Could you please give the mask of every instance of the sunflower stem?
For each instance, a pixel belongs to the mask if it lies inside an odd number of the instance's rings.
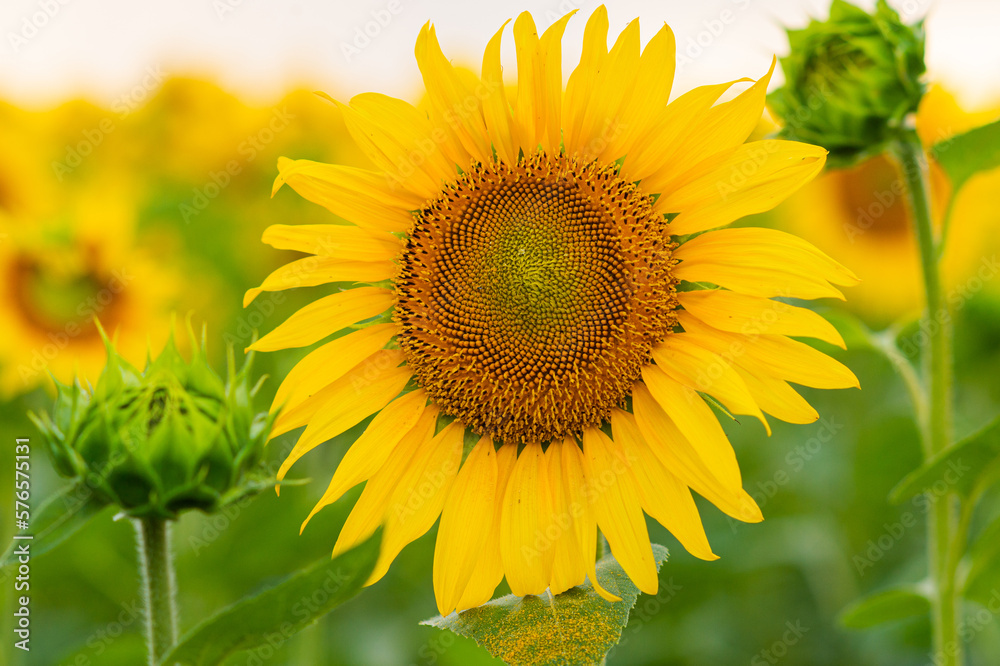
[[[928,383],[928,417],[921,428],[928,456],[936,456],[951,445],[953,402],[951,344],[951,317],[943,294],[939,264],[940,252],[939,241],[935,238],[929,205],[927,164],[920,141],[915,132],[909,130],[896,142],[894,152],[899,160],[908,191],[920,255],[927,306],[923,324],[927,337],[923,351],[924,381]],[[933,584],[933,637],[934,663],[944,666],[961,666],[963,647],[958,635],[960,604],[957,592],[956,576],[962,544],[955,544],[962,536],[956,513],[956,497],[951,493],[947,493],[933,504],[928,513],[928,554],[930,573]]]
[[[170,527],[167,521],[157,518],[132,519],[136,531],[142,581],[142,596],[144,608],[148,661],[149,666],[155,666],[176,642],[177,637],[176,604],[176,585],[170,546]]]

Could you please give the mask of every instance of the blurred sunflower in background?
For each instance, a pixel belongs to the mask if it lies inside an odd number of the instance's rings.
[[[862,283],[848,288],[846,306],[877,327],[904,319],[916,317],[923,306],[922,283],[915,236],[909,219],[903,181],[891,159],[883,154],[848,169],[828,171],[789,199],[774,215],[775,225],[828,250],[858,275]],[[1000,186],[1000,169],[975,176],[963,189],[954,203],[942,263],[942,273],[946,289],[952,289],[976,273],[999,246],[1000,217],[995,204],[995,193]],[[916,117],[917,130],[926,148],[998,118],[1000,107],[973,112],[963,109],[947,89],[935,85],[924,95]],[[940,226],[952,191],[943,170],[931,161],[931,202],[936,224]]]
[[[48,372],[64,383],[75,377],[95,382],[106,356],[93,318],[119,337],[119,350],[129,362],[142,366],[149,347],[157,351],[166,339],[173,314],[193,313],[240,348],[250,342],[253,327],[239,311],[239,293],[260,267],[272,268],[284,261],[260,250],[259,235],[271,220],[273,210],[263,213],[256,200],[273,179],[271,170],[278,155],[292,150],[314,158],[359,162],[360,153],[346,142],[346,131],[331,103],[308,91],[293,91],[272,105],[253,106],[210,82],[192,78],[169,78],[142,98],[104,108],[75,99],[48,110],[36,111],[0,104],[0,226],[0,314],[8,326],[0,353],[0,398],[8,399],[49,383]],[[281,214],[307,223],[324,214],[303,202],[284,201]]]
[[[96,380],[105,362],[105,349],[94,320],[99,317],[107,329],[121,334],[122,351],[133,363],[144,361],[148,344],[159,345],[165,338],[172,309],[176,307],[181,282],[175,269],[158,261],[135,242],[141,187],[116,158],[122,157],[108,145],[103,155],[95,155],[96,166],[83,160],[99,147],[83,134],[100,115],[98,109],[82,102],[73,102],[48,112],[29,112],[3,108],[4,146],[11,146],[0,158],[0,317],[5,323],[5,343],[0,349],[0,397],[7,399],[49,383],[49,372],[62,382]],[[83,145],[87,154],[69,168],[65,156]]]
[[[274,436],[306,426],[278,477],[306,453],[373,415],[373,421],[347,452],[311,516],[363,481],[367,482],[337,541],[334,554],[354,546],[384,523],[383,549],[369,583],[379,579],[403,547],[423,534],[441,517],[434,562],[434,591],[442,614],[488,602],[504,576],[515,595],[562,592],[589,579],[607,599],[594,574],[598,528],[627,574],[644,593],[657,592],[657,574],[642,512],[662,523],[696,557],[715,560],[690,491],[694,490],[739,521],[759,522],[762,513],[742,485],[737,459],[710,403],[734,413],[808,424],[819,416],[788,382],[824,389],[858,386],[850,369],[789,335],[843,345],[835,329],[812,311],[772,299],[843,297],[835,285],[856,285],[855,275],[797,236],[765,228],[719,229],[744,216],[769,210],[821,171],[826,151],[797,141],[746,141],[760,120],[771,71],[729,102],[716,103],[737,81],[693,89],[668,104],[675,62],[675,37],[665,25],[640,52],[639,22],[631,22],[609,51],[607,10],[600,6],[587,21],[581,61],[562,88],[561,39],[570,13],[539,35],[529,13],[514,22],[519,82],[514,95],[503,82],[500,63],[501,28],[487,45],[480,77],[454,68],[441,50],[433,27],[425,25],[416,42],[416,57],[426,89],[425,112],[399,99],[366,92],[337,107],[374,170],[302,160],[280,160],[275,192],[284,184],[352,224],[274,225],[263,234],[266,244],[307,255],[275,271],[244,297],[247,306],[262,293],[341,282],[343,288],[308,305],[253,345],[259,351],[309,346],[343,330],[350,331],[310,352],[288,375],[276,393]]]

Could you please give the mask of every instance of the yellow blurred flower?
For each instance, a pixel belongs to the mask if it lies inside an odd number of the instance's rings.
[[[293,91],[269,104],[250,104],[206,80],[152,76],[141,86],[103,107],[75,98],[45,112],[28,111],[0,102],[0,270],[0,315],[7,325],[0,353],[0,397],[16,394],[47,382],[48,371],[65,383],[75,372],[93,381],[104,362],[104,350],[92,319],[96,315],[109,331],[120,330],[120,350],[130,362],[142,364],[150,336],[155,351],[166,337],[171,313],[195,312],[214,329],[229,333],[226,323],[240,304],[236,289],[259,270],[275,268],[285,259],[264,253],[258,239],[280,206],[280,215],[303,223],[327,221],[322,210],[291,197],[265,207],[277,157],[290,152],[317,159],[360,165],[366,159],[349,137],[341,115],[330,101],[305,90]],[[250,342],[251,328],[245,321],[235,323],[244,339],[230,339],[239,348]]]
[[[130,175],[107,164],[110,154],[95,157],[69,182],[60,182],[60,172],[56,167],[69,144],[58,142],[90,128],[91,114],[75,117],[63,108],[48,113],[29,113],[3,106],[1,127],[14,148],[0,157],[0,319],[4,324],[3,343],[0,347],[0,398],[6,399],[48,382],[48,372],[65,383],[77,376],[95,382],[105,360],[104,347],[93,321],[97,316],[108,330],[120,332],[122,353],[132,362],[144,361],[148,339],[156,348],[165,339],[179,284],[175,271],[162,265],[135,244],[135,225],[139,188]]]
[[[883,155],[846,170],[829,171],[797,193],[775,212],[777,224],[817,245],[841,260],[861,278],[861,285],[845,288],[846,306],[877,327],[917,315],[923,306],[922,284],[915,238],[911,227],[903,182],[894,164]],[[958,290],[989,261],[996,248],[996,233],[1000,226],[1000,212],[995,205],[995,193],[1000,186],[1000,169],[971,178],[956,198],[942,265],[946,290]],[[995,119],[998,109],[970,112],[961,108],[952,94],[940,87],[934,87],[925,95],[917,116],[918,133],[926,147]],[[931,164],[931,199],[936,224],[940,224],[950,192],[949,182],[939,166]]]
[[[138,110],[134,118],[137,144],[142,146],[146,155],[156,156],[156,161],[149,165],[149,169],[165,178],[201,186],[209,173],[236,171],[238,166],[246,160],[254,158],[260,146],[255,136],[267,120],[263,111],[249,107],[236,97],[210,82],[187,78],[173,78],[167,80],[148,105]]]

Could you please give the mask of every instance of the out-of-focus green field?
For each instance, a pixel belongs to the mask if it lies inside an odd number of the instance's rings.
[[[294,256],[258,242],[268,224],[329,223],[332,216],[286,189],[269,198],[278,155],[361,164],[332,105],[307,93],[296,94],[272,107],[251,109],[204,82],[170,80],[149,102],[124,114],[78,103],[40,114],[2,108],[5,127],[32,156],[0,155],[1,256],[8,258],[59,247],[84,264],[17,272],[17,286],[36,300],[4,299],[0,305],[0,329],[12,326],[18,316],[64,325],[90,326],[79,305],[95,287],[72,230],[80,219],[74,201],[97,198],[85,223],[95,230],[86,242],[129,243],[108,253],[128,266],[141,258],[143,269],[101,314],[119,318],[121,339],[145,345],[146,328],[165,335],[172,310],[209,325],[209,347],[220,370],[226,343],[244,348],[256,329],[264,332],[332,286],[265,294],[243,311],[241,294]],[[661,569],[659,596],[640,596],[623,640],[608,659],[608,664],[901,665],[929,663],[929,622],[906,621],[861,634],[838,627],[837,613],[860,594],[899,581],[917,580],[926,569],[924,533],[926,498],[892,507],[886,497],[897,481],[919,464],[919,442],[906,392],[888,361],[861,343],[845,351],[828,349],[859,376],[862,390],[803,391],[823,417],[815,424],[794,426],[774,421],[770,438],[754,419],[723,423],[736,448],[746,487],[765,512],[763,524],[740,525],[699,500],[709,537],[720,560],[710,563],[691,558],[658,524],[648,521],[653,540],[669,547],[672,559]],[[214,611],[328,555],[360,487],[318,515],[300,537],[299,526],[325,488],[334,467],[367,422],[307,455],[291,473],[314,482],[267,493],[217,516],[187,513],[174,528],[183,632]],[[31,562],[32,650],[28,655],[12,648],[11,583],[3,581],[0,663],[19,665],[144,664],[134,539],[131,525],[107,512],[56,550]],[[431,579],[434,530],[404,550],[385,578],[305,632],[260,653],[235,655],[229,664],[479,664],[493,661],[475,643],[418,623],[436,614]],[[968,291],[956,313],[957,435],[969,434],[997,414],[1000,400],[1000,279],[995,276]],[[0,418],[4,456],[11,456],[14,437],[32,438],[32,498],[36,504],[60,485],[26,412],[47,409],[51,398],[42,385],[30,389],[15,372]],[[265,410],[280,380],[306,350],[257,355],[256,372],[269,375],[258,406]],[[974,632],[969,648],[976,664],[1000,652],[1000,620],[992,620]],[[86,336],[80,333],[48,358],[55,372],[72,372],[73,358]],[[29,364],[42,341],[18,348],[2,333],[5,363]],[[79,164],[63,173],[56,166],[95,131],[103,135]],[[274,469],[295,441],[296,431],[269,444],[269,459]],[[109,220],[126,212],[109,239],[101,236],[103,205]],[[0,497],[11,498],[13,479],[4,460]],[[5,514],[0,535],[5,546],[14,530]],[[771,224],[779,213],[742,224]],[[972,253],[990,261],[989,246]],[[841,306],[822,303],[825,314]]]

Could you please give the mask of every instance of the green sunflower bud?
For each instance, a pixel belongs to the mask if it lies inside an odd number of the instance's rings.
[[[83,387],[78,381],[70,386],[57,383],[58,393],[51,414],[30,415],[43,435],[55,467],[61,475],[82,480],[103,500],[119,505],[129,516],[173,519],[183,510],[193,508],[212,513],[231,501],[264,488],[261,460],[274,417],[254,412],[252,401],[260,385],[250,386],[252,354],[237,373],[233,352],[230,347],[226,383],[208,366],[203,335],[200,345],[190,329],[192,359],[187,363],[179,352],[172,335],[156,360],[148,360],[142,373],[120,356],[102,330],[107,351],[107,363],[95,387]]]
[[[828,21],[813,21],[803,30],[788,30],[791,53],[780,61],[787,82],[768,96],[770,109],[785,125],[779,134],[784,138],[820,145],[831,151],[828,162],[833,167],[848,166],[883,151],[898,133],[908,115],[916,110],[924,91],[924,33],[921,21],[912,26],[902,24],[898,14],[883,0],[879,0],[873,16],[842,0],[833,0]]]

